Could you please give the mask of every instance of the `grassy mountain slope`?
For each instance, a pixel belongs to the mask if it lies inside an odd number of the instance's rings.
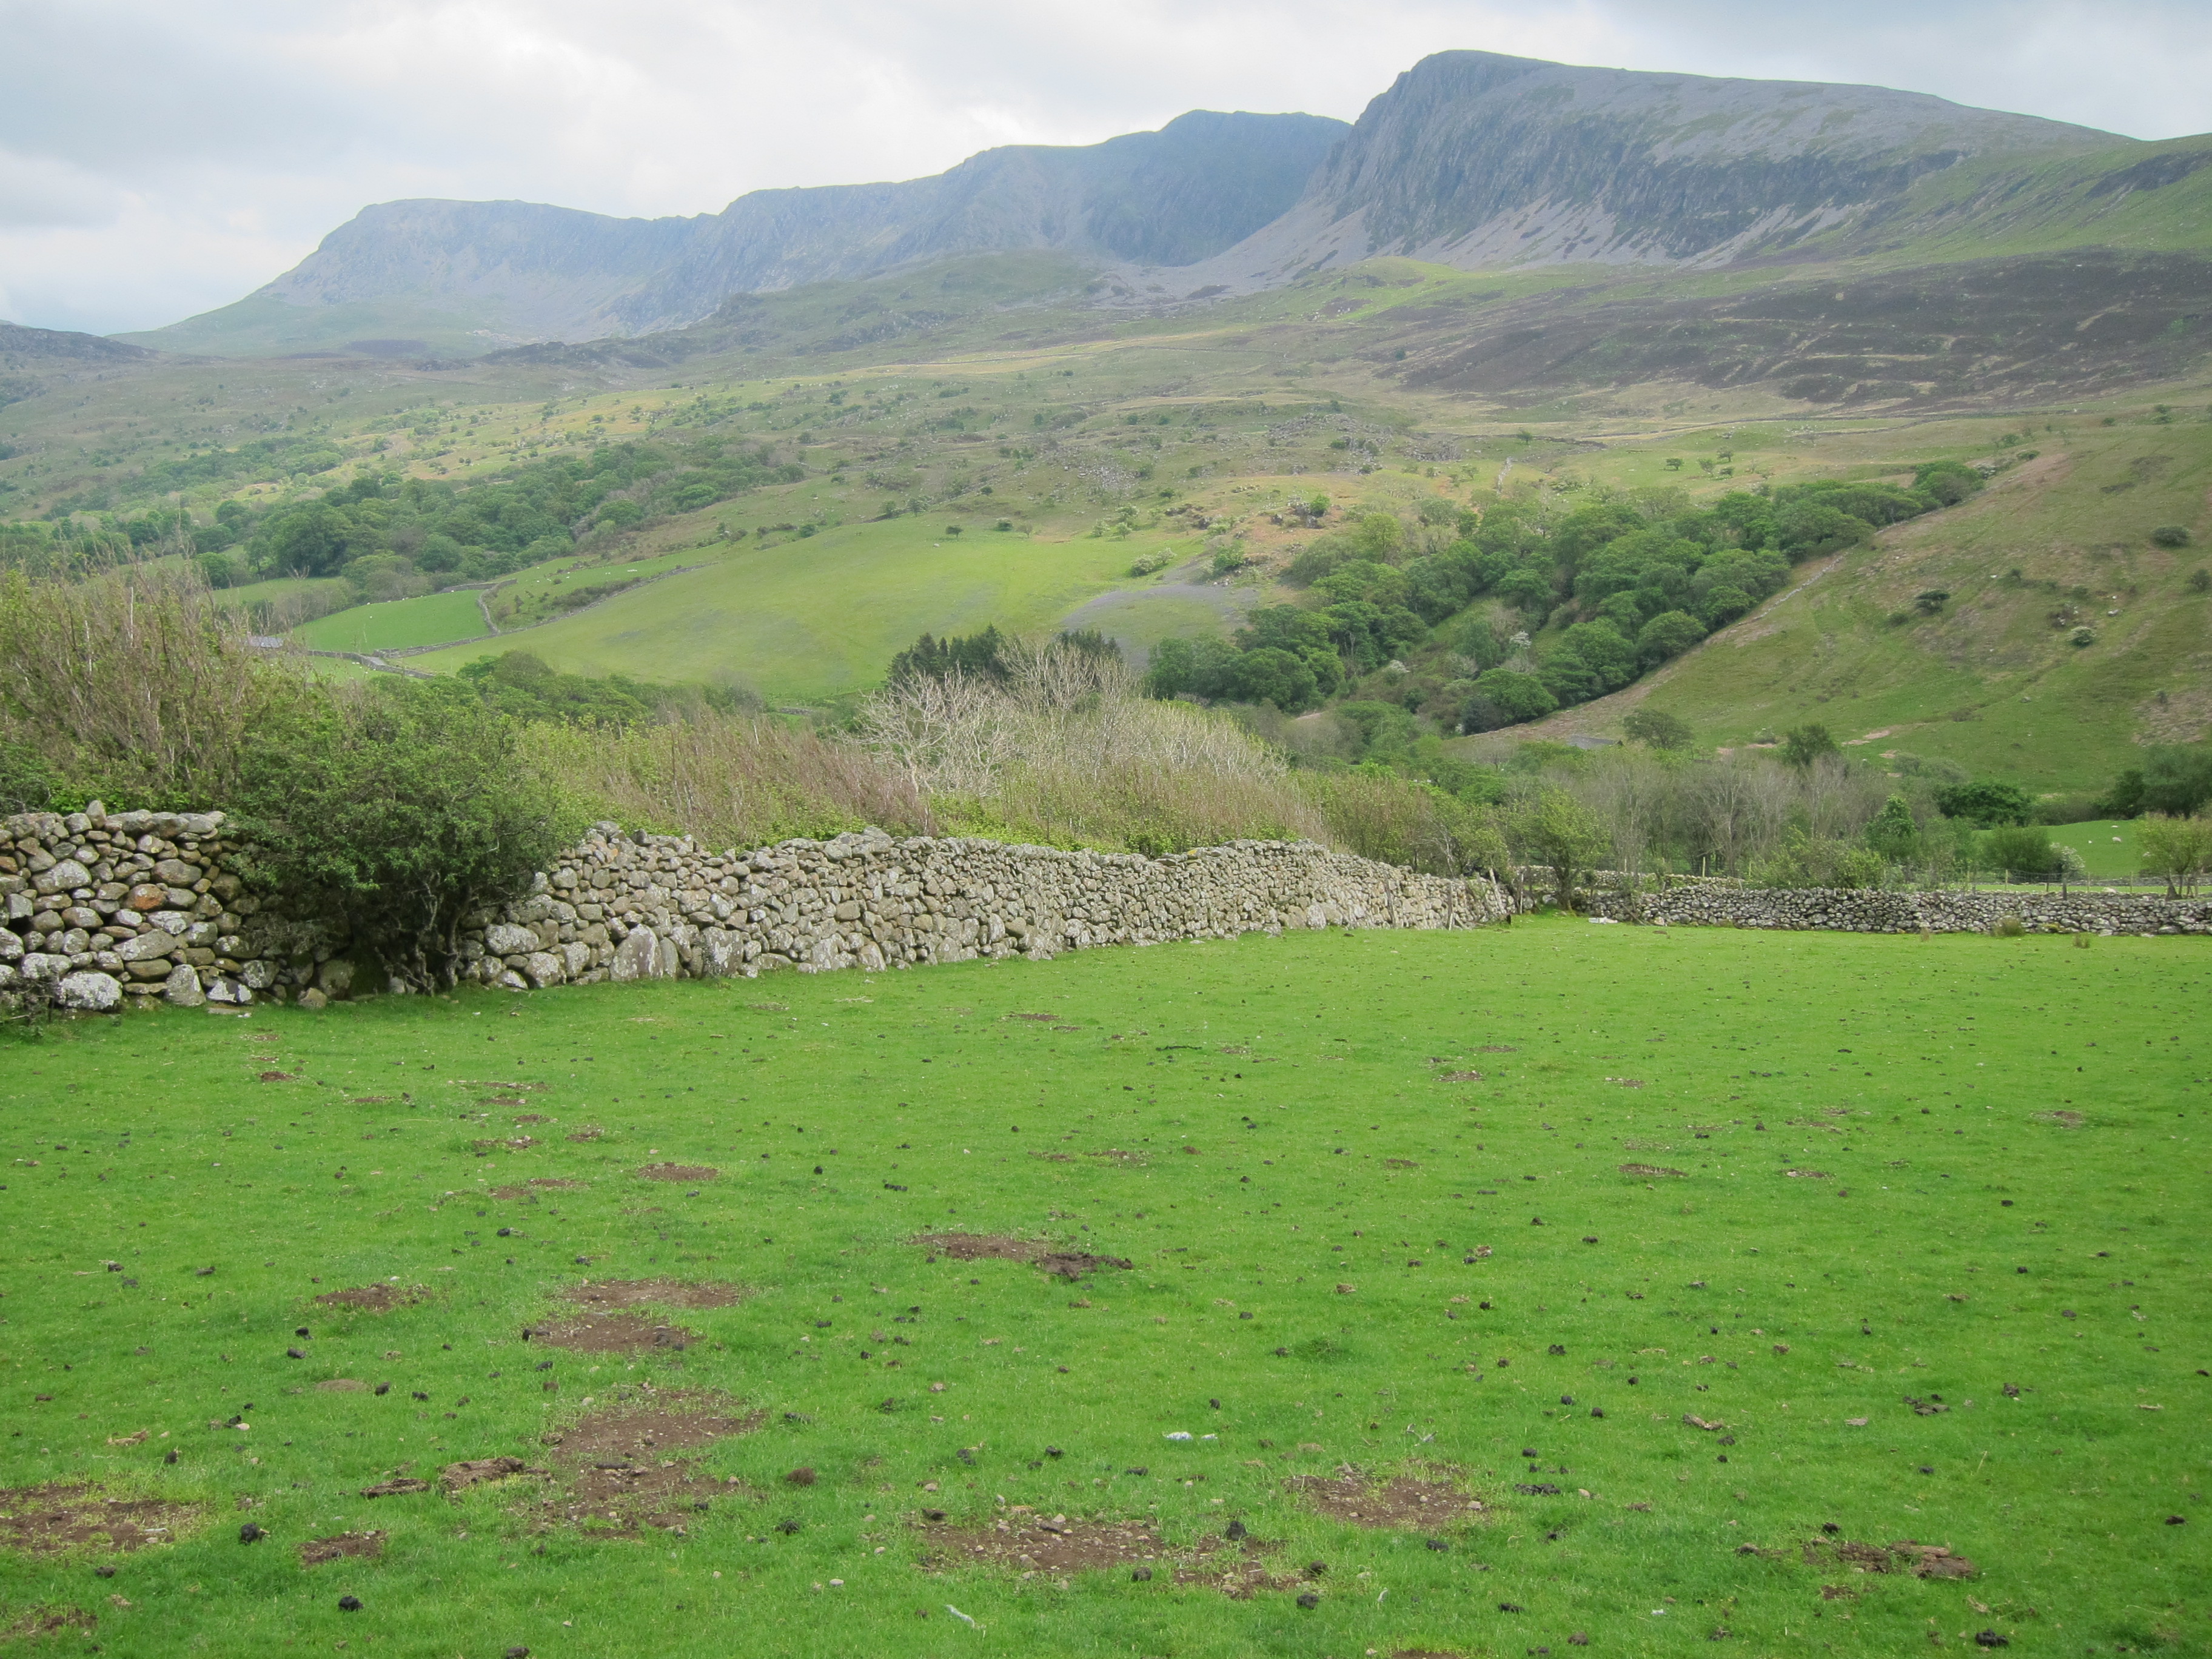
[[[2190,576],[2212,563],[2212,421],[2200,410],[2169,426],[2150,411],[2120,426],[2051,422],[2030,434],[2037,457],[2007,471],[1964,505],[1884,531],[1873,544],[1800,568],[1790,590],[1632,688],[1527,726],[1462,741],[1469,754],[1495,754],[1527,738],[1616,737],[1626,712],[1643,705],[1685,719],[1705,744],[1736,744],[1813,721],[1853,745],[1952,759],[2045,789],[2100,787],[2131,742],[2195,740],[2212,726],[2212,595],[2191,588]],[[1822,441],[1827,465],[1878,477],[1903,457],[1968,457],[1995,436],[1986,422],[1964,422],[1950,443],[1921,428],[1908,445],[1883,432]],[[2149,539],[2162,525],[2191,528],[2197,544],[2169,550]],[[1913,601],[1929,592],[1950,595],[1937,616],[1918,615]]]

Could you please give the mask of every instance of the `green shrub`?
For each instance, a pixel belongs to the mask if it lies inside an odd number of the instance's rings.
[[[241,834],[256,848],[248,875],[292,914],[337,921],[399,981],[422,989],[453,983],[459,966],[459,934],[471,911],[521,896],[578,827],[562,824],[554,790],[538,772],[520,763],[514,723],[480,702],[472,687],[380,680],[343,695],[301,699],[268,723],[244,758],[238,796]]]
[[[2154,544],[2163,548],[2178,549],[2191,544],[2193,538],[2188,528],[2179,526],[2164,526],[2152,531],[2151,539]]]
[[[1939,789],[1936,795],[1936,806],[1946,817],[1962,819],[1981,828],[2026,824],[2033,809],[2033,799],[2019,786],[1999,781],[1982,781]]]
[[[1866,845],[1839,840],[1815,840],[1799,829],[1789,830],[1765,857],[1753,861],[1747,878],[1753,887],[1856,890],[1880,886],[1884,871],[1882,855]]]
[[[1623,720],[1623,732],[1632,741],[1639,742],[1652,749],[1669,750],[1687,750],[1694,742],[1692,730],[1679,718],[1656,710],[1639,708],[1628,714]]]
[[[2033,878],[2056,874],[2065,867],[2062,852],[2052,844],[2047,829],[2016,823],[1990,830],[1982,839],[1979,860],[1985,867]]]

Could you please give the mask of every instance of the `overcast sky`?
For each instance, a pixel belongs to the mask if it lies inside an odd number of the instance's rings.
[[[1477,48],[1595,65],[1730,76],[1875,82],[2154,139],[2212,130],[2212,0],[0,0],[7,92],[0,100],[0,319],[104,332],[155,326],[235,300],[290,266],[364,204],[400,198],[521,198],[639,216],[715,211],[747,189],[923,176],[1000,143],[1084,143],[1152,127],[1191,107],[1321,112],[1351,119],[1405,67],[1439,49]]]

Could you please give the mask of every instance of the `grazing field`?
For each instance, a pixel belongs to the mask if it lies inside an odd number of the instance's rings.
[[[2141,861],[2137,821],[2106,820],[2053,827],[2050,834],[2054,843],[2069,847],[2080,854],[2090,875],[2097,878],[2132,877],[2141,873]]]
[[[464,590],[357,606],[319,619],[295,629],[293,637],[308,649],[363,653],[430,645],[483,635],[486,630],[476,592]]]
[[[88,1021],[0,1051],[9,1426],[0,1478],[0,1626],[32,1653],[501,1655],[1431,1655],[1700,1652],[1893,1654],[2007,1643],[2021,1653],[2203,1652],[2212,1640],[2206,1135],[2208,957],[2197,940],[1793,936],[1528,921],[1480,933],[1310,933],[889,974],[659,984]]]
[[[618,672],[662,680],[713,680],[735,673],[774,699],[811,699],[863,690],[878,682],[890,659],[923,632],[966,634],[994,623],[1018,631],[1048,631],[1077,605],[1117,582],[1134,583],[1126,574],[1132,561],[1166,538],[1056,540],[979,528],[948,535],[944,516],[840,526],[811,537],[720,554],[704,566],[623,592],[587,611],[527,629],[513,641],[562,671],[596,676]],[[486,653],[479,644],[423,656],[411,665],[446,672]]]

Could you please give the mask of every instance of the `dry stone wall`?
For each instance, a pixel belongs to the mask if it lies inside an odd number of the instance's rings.
[[[2212,899],[2089,892],[2051,893],[1752,889],[1705,884],[1672,887],[1662,893],[1595,892],[1586,906],[1594,916],[1666,925],[1711,925],[1788,930],[1826,930],[1881,933],[1989,933],[2014,920],[2028,932],[2111,934],[2201,934],[2212,933]]]
[[[305,988],[342,944],[325,930],[267,915],[232,866],[239,849],[222,813],[106,812],[95,802],[85,813],[17,815],[0,819],[0,996],[27,984],[43,987],[66,1007],[105,1012],[158,997],[179,1005],[244,1004],[284,986]],[[334,983],[350,975],[350,965],[339,959],[329,976]]]
[[[564,982],[898,966],[1018,956],[1042,960],[1066,950],[1324,927],[1443,928],[1483,925],[1509,915],[1510,902],[1491,883],[1426,876],[1302,843],[1243,842],[1158,860],[964,839],[896,839],[878,830],[790,842],[749,852],[708,852],[685,838],[627,835],[602,823],[523,900],[487,917],[464,937],[467,977],[516,989]]]
[[[462,940],[464,979],[519,989],[562,983],[906,965],[1018,955],[1042,960],[1069,949],[1318,927],[1458,928],[1505,919],[1510,902],[1491,883],[1429,877],[1301,843],[1241,842],[1158,860],[957,839],[896,840],[878,830],[719,854],[684,838],[627,835],[605,823],[538,878],[529,897],[471,918]],[[103,1012],[155,1001],[239,1006],[267,997],[316,1005],[351,990],[356,968],[337,929],[266,909],[241,881],[242,848],[223,813],[107,812],[96,802],[84,812],[0,817],[0,998],[34,986],[68,1008]]]

